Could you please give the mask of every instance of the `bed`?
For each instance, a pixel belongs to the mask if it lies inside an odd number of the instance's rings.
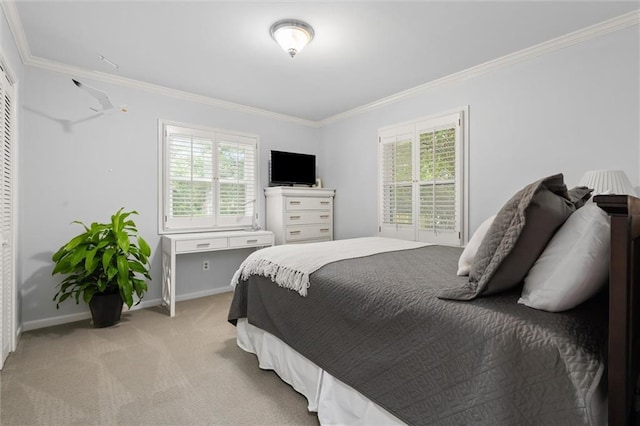
[[[238,278],[228,320],[238,326],[238,345],[258,356],[261,368],[273,369],[295,389],[307,397],[310,411],[317,411],[321,423],[330,424],[632,424],[637,371],[637,307],[638,255],[635,244],[640,232],[640,200],[630,196],[596,195],[595,203],[611,216],[609,287],[569,311],[554,313],[533,309],[518,303],[519,287],[467,301],[441,297],[444,289],[464,286],[468,279],[454,274],[462,248],[427,245],[371,253],[330,262],[311,273],[306,284],[285,288],[263,271]]]

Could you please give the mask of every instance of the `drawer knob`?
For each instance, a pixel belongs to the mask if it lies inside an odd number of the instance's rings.
[[[290,201],[290,204],[293,205],[299,205],[300,203],[300,201]]]
[[[329,215],[320,215],[320,218],[325,219],[329,218]]]
[[[295,220],[300,219],[300,216],[290,216],[291,221],[292,220]]]
[[[256,243],[259,241],[256,239],[251,239],[253,240],[248,240],[247,239],[246,244],[251,244]]]
[[[288,232],[291,234],[289,235],[294,235],[299,234],[302,232],[298,230],[299,231],[292,231]]]
[[[320,231],[323,232],[328,232],[329,230],[329,228],[321,228]]]
[[[197,248],[205,248],[210,246],[210,243],[198,243],[197,246]]]
[[[321,201],[321,204],[323,205],[327,205],[330,203],[327,201]]]

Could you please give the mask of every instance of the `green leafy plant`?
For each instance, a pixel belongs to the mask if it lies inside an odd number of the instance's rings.
[[[121,209],[111,216],[111,223],[93,223],[89,226],[79,221],[71,222],[83,225],[85,232],[74,237],[54,254],[52,259],[55,264],[52,274],[67,275],[58,286],[58,291],[52,300],[57,301],[56,307],[68,298],[74,297],[77,304],[81,298],[88,304],[96,293],[119,293],[129,308],[133,305],[133,293],[137,295],[140,301],[148,288],[145,279],[151,280],[149,258],[151,251],[146,241],[139,235],[134,221],[129,218],[132,214],[139,214],[135,211],[125,212]]]

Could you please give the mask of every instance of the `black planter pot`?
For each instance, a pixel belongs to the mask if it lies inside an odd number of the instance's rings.
[[[123,304],[123,301],[119,292],[114,293],[99,293],[94,295],[89,303],[89,305],[93,320],[93,324],[95,328],[99,328],[108,327],[113,325],[120,321]]]

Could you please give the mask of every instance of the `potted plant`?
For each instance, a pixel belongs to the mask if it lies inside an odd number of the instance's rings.
[[[111,223],[92,223],[89,227],[80,221],[73,221],[84,227],[84,232],[76,236],[58,250],[51,258],[55,265],[52,274],[67,275],[58,286],[58,291],[52,300],[57,301],[56,308],[65,300],[73,297],[78,304],[80,299],[89,304],[95,327],[107,327],[119,322],[124,301],[130,309],[133,304],[133,293],[137,295],[139,303],[147,289],[146,279],[151,280],[149,258],[151,251],[146,241],[139,235],[134,221],[129,218],[132,214],[139,214],[135,211],[125,212],[121,208],[111,217]]]

